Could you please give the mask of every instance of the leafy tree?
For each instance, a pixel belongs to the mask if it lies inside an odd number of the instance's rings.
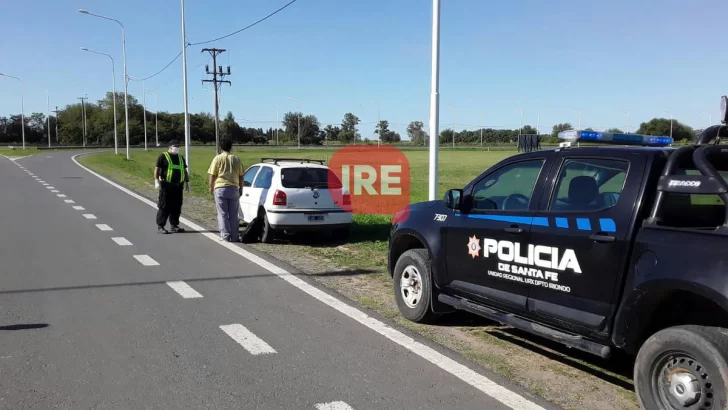
[[[357,139],[361,139],[361,135],[357,131],[356,126],[359,124],[360,120],[357,116],[349,112],[345,114],[341,124],[341,129],[342,135],[338,135],[338,139],[342,141],[356,141]]]
[[[327,125],[325,129],[323,130],[324,134],[324,138],[328,141],[335,141],[339,140],[342,133],[346,132],[347,131],[343,131],[337,126]]]
[[[375,132],[379,135],[380,142],[385,143],[400,142],[401,138],[399,134],[388,129],[389,125],[388,120],[381,120],[377,125]]]
[[[426,140],[428,135],[424,130],[424,125],[422,121],[411,121],[407,128],[407,134],[411,142],[415,144],[423,144]]]
[[[567,122],[568,123],[562,123],[556,124],[553,126],[551,136],[554,138],[558,138],[558,134],[563,131],[574,129],[572,125],[571,124]]]
[[[654,118],[648,122],[641,123],[639,128],[636,133],[645,135],[666,136],[670,136],[670,120],[665,118]],[[672,121],[673,133],[672,133],[674,141],[694,140],[696,135],[694,130],[692,128],[674,119]]]
[[[608,133],[623,133],[623,131],[621,129],[617,128],[610,128],[605,131]]]
[[[288,112],[284,115],[283,122],[286,132],[294,141],[298,141],[298,128],[299,120],[300,118],[301,136],[301,144],[308,144],[321,145],[321,139],[319,134],[320,130],[320,125],[316,116],[312,115],[305,116],[301,113]]]

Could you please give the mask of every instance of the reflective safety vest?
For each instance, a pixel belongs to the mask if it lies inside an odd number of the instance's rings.
[[[166,182],[171,182],[172,180],[173,172],[175,169],[180,171],[180,183],[184,182],[185,170],[183,164],[184,157],[180,154],[178,154],[179,160],[179,164],[174,165],[168,152],[164,152],[165,157],[168,163],[167,171],[166,176]]]

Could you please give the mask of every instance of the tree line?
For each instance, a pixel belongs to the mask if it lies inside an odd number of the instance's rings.
[[[48,119],[50,123],[50,136],[52,144],[80,146],[84,144],[84,112],[86,117],[85,138],[86,145],[111,146],[114,142],[114,126],[113,103],[116,97],[117,115],[117,130],[120,146],[125,143],[124,94],[108,92],[105,98],[94,103],[76,103],[68,105],[58,111],[58,115],[47,118],[44,113],[33,113],[25,118],[25,139],[27,145],[44,145],[48,143]],[[363,138],[358,127],[360,119],[350,111],[345,114],[340,125],[328,125],[323,128],[315,115],[298,112],[285,112],[282,121],[282,127],[256,128],[243,127],[236,121],[232,111],[219,121],[220,136],[232,139],[235,144],[274,144],[286,145],[297,144],[300,136],[301,145],[321,145],[325,143],[377,143],[369,138]],[[474,145],[515,144],[519,134],[538,134],[537,130],[529,124],[521,129],[501,129],[487,128],[457,131],[450,128],[443,129],[439,136],[439,144]],[[157,129],[155,129],[155,112],[146,111],[148,145],[154,146],[157,134],[161,145],[172,139],[184,141],[184,113],[157,112]],[[214,114],[204,113],[190,114],[190,128],[193,143],[214,144],[215,140]],[[144,145],[144,108],[134,96],[128,95],[130,145]],[[0,117],[0,145],[20,143],[22,139],[21,114]],[[636,133],[648,135],[670,135],[670,120],[665,118],[654,118],[650,121],[641,123]],[[403,142],[399,133],[391,130],[388,120],[380,120],[375,126],[374,132],[381,143],[394,144]],[[423,145],[429,143],[429,136],[422,121],[411,121],[406,130],[410,144]],[[676,142],[694,140],[699,131],[672,119],[672,135]],[[559,131],[574,129],[571,123],[561,123],[553,126],[550,134],[541,133],[541,143],[557,143]],[[623,132],[615,127],[606,132]]]

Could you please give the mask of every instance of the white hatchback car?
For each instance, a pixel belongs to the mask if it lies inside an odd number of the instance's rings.
[[[243,196],[240,201],[241,220],[249,224],[256,218],[261,222],[261,242],[271,243],[278,233],[292,234],[303,231],[325,231],[338,238],[343,238],[348,234],[353,218],[351,210],[351,198],[348,191],[342,184],[339,178],[320,160],[293,158],[262,158],[260,162],[249,167],[244,174]]]

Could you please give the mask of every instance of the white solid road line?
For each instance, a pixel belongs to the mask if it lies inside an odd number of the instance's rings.
[[[75,201],[70,199],[66,199],[65,201],[64,199],[64,202],[70,204],[74,204],[75,202]]]
[[[473,370],[378,320],[367,315],[360,310],[350,306],[321,290],[294,276],[284,269],[230,242],[220,241],[219,236],[206,231],[203,227],[185,218],[180,218],[181,222],[209,239],[268,271],[278,276],[292,285],[323,303],[367,327],[456,377],[494,399],[515,410],[545,410],[545,408],[510,390]],[[82,154],[77,154],[71,158],[78,166],[120,190],[156,209],[157,204],[146,198],[116,183],[80,164],[75,158]]]
[[[174,290],[180,295],[184,298],[202,298],[203,296],[198,292],[183,281],[169,281],[165,283]]]
[[[109,225],[105,224],[96,224],[96,227],[102,231],[111,231],[113,230]]]
[[[73,209],[76,210],[80,210],[82,211],[86,209],[82,206],[73,206]]]
[[[149,256],[147,255],[134,255],[134,258],[138,260],[139,262],[145,266],[157,266],[160,264],[157,262]]]
[[[95,215],[91,214],[83,214],[83,216],[87,219],[97,219],[97,217]]]
[[[253,355],[278,353],[264,341],[256,336],[241,324],[231,324],[229,325],[221,325],[220,328],[250,353]]]
[[[315,406],[317,410],[353,410],[353,408],[351,407],[346,403],[342,401],[338,401],[334,402],[316,404]]]
[[[60,198],[66,198],[66,195],[64,194],[58,194],[56,195]]]
[[[123,237],[112,237],[111,239],[116,243],[121,246],[130,246],[133,244],[125,238]]]

